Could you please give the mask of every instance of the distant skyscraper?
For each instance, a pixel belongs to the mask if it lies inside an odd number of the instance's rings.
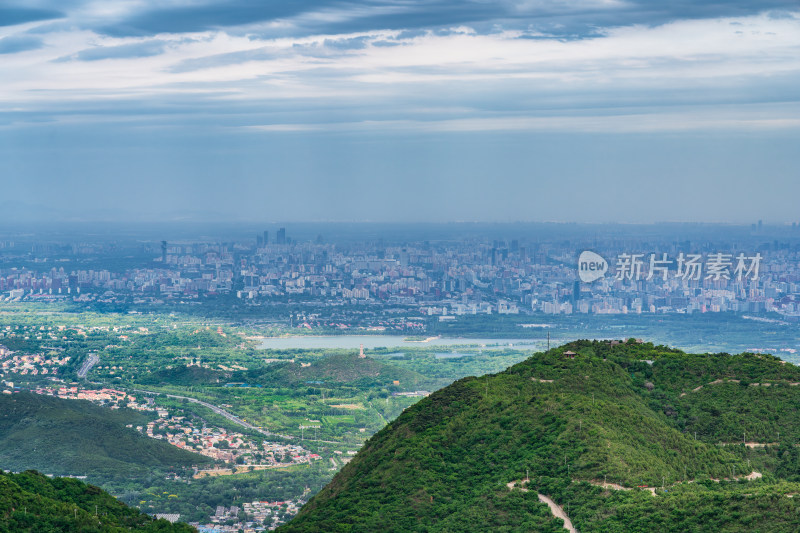
[[[162,257],[162,261],[165,265],[166,264],[167,258],[167,241],[162,241],[161,243]]]
[[[263,242],[264,246],[268,245],[269,243],[269,232],[265,230],[263,233]]]
[[[282,228],[279,229],[277,233],[277,237],[276,241],[278,245],[286,244],[286,229],[282,227]]]

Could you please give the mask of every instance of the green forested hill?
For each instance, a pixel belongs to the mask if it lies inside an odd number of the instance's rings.
[[[800,480],[797,447],[799,441],[800,369],[767,355],[693,355],[649,344],[580,341],[535,356],[496,375],[462,379],[417,403],[368,441],[356,457],[280,531],[563,531],[562,524],[537,497],[545,494],[562,506],[578,531],[798,531],[800,527]]]
[[[147,385],[170,385],[187,386],[207,384],[216,384],[223,383],[230,378],[230,373],[204,368],[194,365],[161,369],[154,372],[143,373],[136,378],[136,382]]]
[[[171,524],[163,519],[157,521],[135,509],[129,508],[100,489],[73,479],[63,478],[49,478],[35,471],[29,471],[19,474],[4,473],[0,469],[0,533],[43,532],[74,532],[89,533],[134,531],[139,532],[189,532],[195,530],[185,524]]]
[[[150,439],[125,425],[145,425],[148,419],[140,413],[126,409],[112,410],[93,405],[89,401],[61,399],[21,392],[11,395],[0,395],[0,468],[17,471],[33,469],[56,475],[78,475],[88,473],[105,477],[123,477],[135,474],[146,474],[154,470],[209,462],[206,457],[181,450],[163,441]]]

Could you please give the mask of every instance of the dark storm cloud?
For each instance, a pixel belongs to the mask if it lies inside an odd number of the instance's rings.
[[[465,2],[441,1],[387,1],[344,2],[335,0],[313,1],[309,0],[277,1],[232,0],[224,2],[205,2],[175,7],[162,7],[156,2],[149,8],[111,22],[105,21],[93,29],[113,36],[142,36],[163,33],[184,33],[229,28],[251,24],[284,21],[290,24],[264,30],[269,36],[347,33],[384,29],[390,30],[432,28],[464,24],[475,26],[480,31],[490,31],[497,23],[509,28],[526,28],[532,26],[547,32],[578,37],[593,34],[596,27],[641,24],[655,25],[679,19],[742,16],[770,10],[780,13],[784,10],[797,8],[796,0],[735,1],[731,2],[668,2],[649,0],[634,2],[604,3],[592,1],[556,2],[548,0],[525,2],[502,1],[498,2],[471,1]]]
[[[32,22],[61,18],[65,16],[63,13],[54,9],[36,9],[21,7],[0,7],[0,26],[8,26],[22,24]]]
[[[43,42],[41,38],[35,36],[25,35],[21,35],[17,36],[11,36],[1,39],[0,40],[0,54],[8,54],[37,49],[43,47]]]
[[[150,9],[98,29],[110,35],[121,36],[136,36],[163,33],[173,33],[196,32],[296,16],[325,5],[324,3],[307,0],[281,1],[266,1],[239,0],[214,3],[198,3],[176,7],[161,8],[156,4]]]
[[[596,28],[635,24],[656,25],[676,20],[749,15],[772,10],[777,17],[798,7],[797,0],[674,1],[650,0],[603,2],[599,0],[576,0],[569,2],[546,0],[488,2],[483,0],[456,1],[446,0],[371,0],[356,2],[337,0],[247,0],[197,1],[174,6],[151,0],[134,11],[85,16],[93,11],[85,0],[46,0],[36,8],[26,7],[23,3],[0,8],[0,26],[75,17],[70,23],[104,34],[118,37],[195,32],[218,29],[231,29],[243,26],[280,21],[282,24],[247,30],[263,33],[262,37],[363,32],[380,29],[399,30],[433,29],[463,24],[470,25],[480,32],[490,32],[499,25],[507,29],[531,29],[563,36],[578,38],[595,34]]]

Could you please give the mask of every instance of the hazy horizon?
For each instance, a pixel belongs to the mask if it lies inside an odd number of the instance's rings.
[[[800,224],[800,212],[795,218],[777,219],[768,215],[764,217],[742,215],[734,219],[650,219],[646,220],[602,219],[551,219],[531,218],[527,219],[497,218],[452,219],[352,218],[269,218],[248,214],[238,214],[199,209],[195,210],[144,212],[122,209],[71,209],[69,205],[57,204],[52,207],[42,204],[31,204],[11,202],[0,202],[0,222],[8,227],[16,224],[26,226],[32,225],[46,227],[55,225],[72,224],[76,225],[106,223],[125,225],[185,224],[190,225],[220,224],[233,226],[299,224],[378,225],[524,225],[650,227],[669,225],[679,226],[740,227],[747,228],[761,221],[764,226],[775,227],[790,227],[794,224]]]

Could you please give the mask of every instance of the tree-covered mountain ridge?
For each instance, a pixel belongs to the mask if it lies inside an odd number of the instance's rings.
[[[800,369],[773,356],[760,354],[688,354],[675,349],[632,341],[577,341],[534,356],[497,374],[464,378],[418,402],[371,438],[349,464],[280,531],[563,531],[564,524],[540,498],[546,497],[562,507],[578,531],[798,531],[800,522],[800,470],[797,445],[800,441]]]
[[[128,507],[97,487],[69,478],[49,478],[35,471],[28,471],[18,474],[7,473],[0,470],[0,533],[75,531],[83,533],[154,532],[171,533],[197,531],[186,524],[172,524],[165,520],[157,520],[135,509]]]
[[[20,392],[9,395],[0,395],[0,468],[17,471],[35,469],[49,474],[64,475],[79,475],[88,474],[121,478],[135,474],[139,475],[212,462],[209,458],[177,448],[161,440],[151,439],[133,429],[134,425],[146,425],[149,420],[144,414],[128,409],[113,410],[92,404],[84,400],[68,400],[25,392]]]

